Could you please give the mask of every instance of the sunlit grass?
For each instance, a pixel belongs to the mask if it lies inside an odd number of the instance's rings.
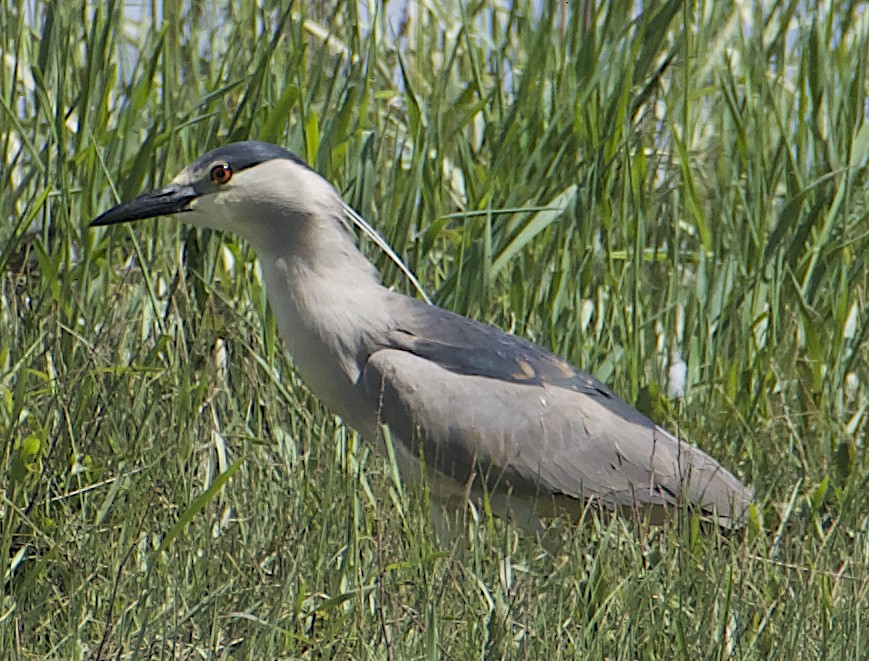
[[[869,471],[865,457],[869,376],[867,338],[869,12],[849,4],[756,6],[703,3],[516,3],[506,8],[455,3],[416,4],[402,23],[350,3],[255,7],[254,3],[155,3],[137,11],[111,5],[31,2],[0,4],[0,440],[3,462],[0,528],[0,648],[6,658],[643,658],[859,658],[868,647]],[[686,361],[684,397],[671,403],[651,398],[650,410],[756,487],[758,516],[743,534],[725,536],[690,524],[642,530],[622,519],[554,522],[562,553],[549,554],[534,540],[481,511],[469,514],[467,538],[440,545],[430,528],[424,494],[402,489],[389,466],[309,395],[283,354],[251,250],[234,237],[195,231],[170,220],[93,231],[86,223],[111,204],[162,183],[198,154],[223,142],[249,137],[276,142],[307,158],[398,249],[439,304],[530,337],[599,376],[630,401],[666,390],[671,355]],[[390,261],[366,245],[389,284],[411,291]]]

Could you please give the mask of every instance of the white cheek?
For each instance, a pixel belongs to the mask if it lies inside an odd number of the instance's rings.
[[[202,228],[208,228],[233,232],[250,239],[243,230],[245,229],[244,220],[247,216],[249,211],[249,205],[245,206],[242,187],[234,187],[231,183],[224,186],[216,187],[191,201],[188,213],[178,214],[178,221]]]
[[[208,227],[220,229],[227,229],[226,220],[228,210],[224,200],[220,199],[220,196],[212,195],[208,195],[195,199],[190,206],[191,213],[182,215],[181,219],[201,227]]]

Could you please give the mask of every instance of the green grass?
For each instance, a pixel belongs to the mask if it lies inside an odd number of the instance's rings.
[[[420,3],[407,23],[390,26],[381,13],[368,31],[357,4],[189,3],[146,4],[136,25],[120,4],[20,1],[0,4],[0,460],[0,649],[8,659],[368,658],[859,659],[869,651],[869,466],[867,462],[869,223],[869,12],[855,3],[741,3],[628,2],[531,4]],[[565,552],[553,558],[528,537],[480,512],[467,538],[443,546],[433,538],[422,493],[402,492],[389,467],[309,395],[284,354],[257,275],[256,256],[234,237],[192,230],[168,219],[93,232],[86,223],[115,202],[162,183],[207,148],[249,137],[277,142],[307,158],[397,248],[440,304],[540,342],[605,380],[630,401],[666,384],[669,355],[677,350],[688,365],[685,397],[659,409],[666,423],[711,453],[757,489],[758,515],[743,535],[723,536],[690,523],[640,531],[625,521],[554,522]],[[388,282],[409,289],[389,261],[366,246]]]

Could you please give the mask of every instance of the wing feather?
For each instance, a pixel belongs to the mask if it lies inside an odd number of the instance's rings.
[[[609,507],[641,505],[673,505],[685,499],[710,515],[715,511],[723,525],[740,516],[752,497],[751,491],[707,454],[663,430],[611,392],[605,385],[543,349],[497,329],[425,304],[414,305],[403,298],[395,307],[396,328],[388,346],[371,354],[363,370],[363,381],[368,398],[377,406],[379,418],[415,457],[423,456],[427,467],[459,483],[479,480],[486,488],[528,497],[551,496],[583,500],[594,497]]]

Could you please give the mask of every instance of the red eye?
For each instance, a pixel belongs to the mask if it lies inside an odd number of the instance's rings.
[[[220,184],[225,184],[232,178],[232,170],[228,164],[222,164],[213,167],[210,172],[210,178],[212,182]]]

